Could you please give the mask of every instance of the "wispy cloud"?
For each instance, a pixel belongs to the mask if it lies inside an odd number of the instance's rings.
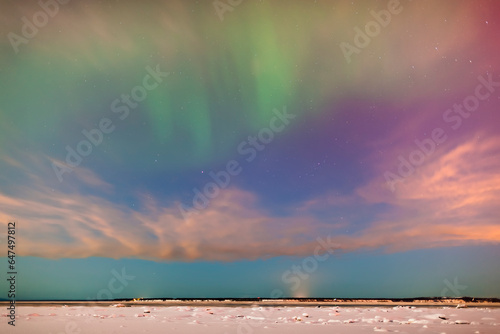
[[[423,166],[394,193],[384,189],[383,181],[374,180],[350,196],[333,195],[313,198],[291,210],[289,215],[276,216],[262,208],[257,195],[235,188],[225,190],[206,209],[185,218],[179,214],[176,203],[164,203],[148,194],[136,194],[142,204],[137,210],[113,201],[114,188],[90,171],[80,168],[74,181],[61,189],[52,188],[46,177],[40,174],[51,175],[50,161],[44,157],[27,155],[1,160],[1,166],[7,168],[17,168],[26,181],[8,185],[8,191],[0,193],[0,221],[18,220],[19,254],[52,258],[100,256],[117,258],[128,257],[162,260],[218,260],[225,261],[262,258],[285,255],[306,256],[313,253],[317,237],[329,235],[332,241],[341,245],[340,251],[381,248],[390,251],[484,243],[500,243],[500,209],[498,205],[500,197],[500,137],[490,137],[479,140],[475,138],[457,146]],[[366,208],[381,203],[388,207],[382,212],[374,212],[372,218],[354,226],[355,216],[341,220],[338,213],[344,206]],[[93,189],[91,194],[81,192],[86,186]],[[318,214],[329,214],[331,219],[318,218]]]
[[[94,193],[98,192],[107,195],[113,188],[90,171],[80,167],[77,180],[63,191],[51,187],[43,177],[33,174],[32,170],[49,172],[45,159],[23,156],[32,162],[29,169],[24,169],[23,174],[30,180],[29,186],[18,184],[11,194],[0,193],[0,221],[15,220],[19,222],[19,254],[47,257],[75,257],[102,256],[118,258],[123,257],[135,257],[155,259],[193,260],[197,259],[218,260],[252,259],[280,255],[306,255],[314,249],[315,226],[320,224],[310,216],[282,217],[272,217],[258,207],[257,199],[254,195],[234,188],[226,190],[205,210],[185,218],[180,215],[175,202],[168,206],[146,194],[136,195],[142,202],[141,209],[133,210],[125,205],[114,203],[103,196],[84,194],[77,190],[91,186]],[[11,159],[2,163],[16,166],[16,161]],[[18,165],[27,166],[26,162]]]
[[[376,246],[386,245],[395,249],[404,249],[458,245],[467,243],[490,242],[500,242],[499,202],[500,198],[500,177],[497,172],[500,168],[500,138],[477,135],[441,154],[437,154],[419,169],[415,174],[405,179],[396,192],[392,193],[388,189],[383,190],[384,186],[378,178],[357,191],[368,203],[384,203],[392,207],[381,219],[374,222],[365,232],[365,239],[373,239],[372,243]]]

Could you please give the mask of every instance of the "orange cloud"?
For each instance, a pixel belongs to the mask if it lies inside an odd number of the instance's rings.
[[[180,213],[176,203],[163,203],[148,195],[137,195],[143,204],[135,210],[106,198],[113,197],[114,189],[90,171],[81,168],[75,169],[75,181],[64,183],[62,190],[29,170],[36,170],[47,176],[51,173],[50,162],[35,156],[26,157],[24,163],[12,158],[3,160],[3,165],[23,169],[29,185],[18,185],[0,194],[0,221],[5,224],[12,220],[18,221],[18,255],[54,258],[100,256],[116,258],[141,258],[155,260],[215,260],[226,261],[263,258],[286,255],[293,256],[311,256],[318,245],[315,238],[328,236],[344,252],[366,249],[384,248],[389,251],[402,251],[413,249],[492,243],[500,242],[499,206],[500,194],[500,137],[472,140],[458,146],[420,166],[418,172],[407,178],[395,193],[391,193],[382,182],[374,181],[359,189],[355,195],[345,196],[334,195],[311,199],[290,210],[290,215],[274,216],[259,206],[259,200],[256,195],[237,188],[226,189],[210,202],[208,207],[184,218]],[[335,211],[343,208],[367,208],[377,203],[385,203],[389,209],[373,216],[372,220],[355,227],[351,216],[341,221]],[[81,194],[76,190],[83,185],[101,191],[102,196]],[[318,219],[317,212],[330,213],[331,219]]]
[[[386,245],[391,248],[398,250],[425,247],[434,247],[489,242],[500,242],[500,189],[500,137],[475,136],[470,140],[444,152],[437,152],[412,175],[404,179],[395,192],[390,192],[384,182],[379,179],[360,189],[357,193],[370,203],[385,203],[390,205],[393,209],[360,235],[360,240],[372,240],[367,243],[375,247]]]
[[[29,168],[23,167],[29,176],[29,187],[19,185],[11,195],[0,193],[0,221],[5,222],[16,220],[18,228],[18,250],[20,256],[38,256],[51,258],[101,256],[117,258],[126,257],[178,260],[223,260],[252,259],[283,255],[308,255],[315,249],[316,227],[322,224],[310,216],[303,215],[295,217],[274,217],[259,209],[254,195],[237,189],[225,189],[207,208],[183,218],[175,202],[169,206],[160,203],[150,196],[142,195],[142,210],[133,210],[123,205],[114,203],[103,197],[82,194],[77,191],[79,185],[90,186],[107,194],[112,191],[112,186],[101,180],[90,171],[80,168],[74,170],[76,181],[64,185],[66,189],[62,191],[48,185],[46,180],[29,173]],[[28,157],[32,168],[50,173],[43,159]],[[4,162],[13,166],[28,166],[11,159]]]

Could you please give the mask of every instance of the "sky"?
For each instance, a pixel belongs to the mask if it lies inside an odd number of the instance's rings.
[[[211,298],[252,297],[270,298],[293,297],[393,298],[427,296],[500,297],[500,173],[500,64],[498,39],[500,4],[495,1],[301,1],[297,0],[143,1],[42,1],[4,1],[0,6],[0,216],[3,277],[7,276],[8,222],[15,222],[17,299]],[[2,278],[0,287],[7,299],[7,280]]]

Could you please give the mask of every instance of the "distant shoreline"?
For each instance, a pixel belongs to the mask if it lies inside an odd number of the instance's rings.
[[[426,298],[404,299],[332,299],[314,298],[264,299],[256,298],[248,299],[244,298],[238,299],[217,299],[213,298],[207,299],[148,299],[128,300],[94,301],[16,301],[16,306],[103,306],[103,307],[119,305],[123,307],[144,306],[144,305],[165,307],[178,306],[237,307],[249,307],[253,306],[276,307],[283,307],[287,306],[294,307],[298,306],[311,307],[327,307],[342,306],[371,307],[375,306],[396,307],[394,306],[437,307],[500,307],[500,299],[496,298],[478,298],[465,297],[461,298]],[[5,306],[9,305],[10,301],[0,301],[0,306]]]

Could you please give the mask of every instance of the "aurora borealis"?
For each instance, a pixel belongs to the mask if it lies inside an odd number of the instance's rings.
[[[2,38],[0,42],[0,221],[3,226],[12,220],[18,224],[19,294],[24,299],[93,299],[114,271],[123,268],[137,279],[115,297],[267,297],[276,288],[287,296],[340,297],[397,297],[438,296],[455,278],[466,287],[465,295],[498,297],[500,234],[500,70],[500,3],[493,1],[301,1],[297,0],[189,1],[41,1],[48,10],[36,1],[5,1],[1,4]],[[290,268],[303,265],[316,254],[330,255],[306,275],[290,274]],[[286,273],[300,278],[298,286],[291,285]],[[318,237],[333,248],[318,250]],[[3,247],[7,235],[2,231],[0,238]]]

